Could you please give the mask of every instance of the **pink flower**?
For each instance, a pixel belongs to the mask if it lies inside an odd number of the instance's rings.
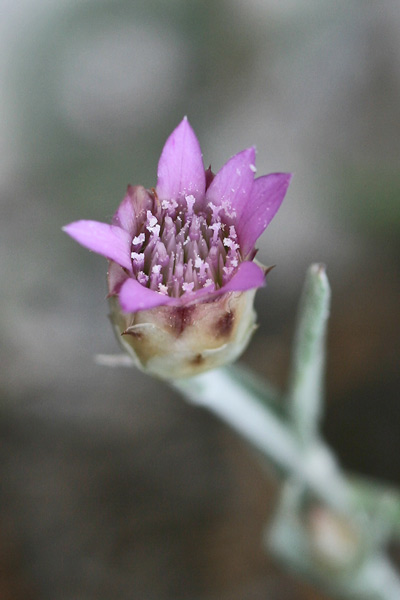
[[[109,259],[108,283],[110,296],[117,299],[123,313],[130,315],[159,307],[170,307],[176,313],[194,305],[215,303],[220,297],[257,288],[264,284],[265,270],[253,261],[256,252],[255,243],[275,215],[285,195],[291,178],[291,174],[275,173],[255,179],[255,148],[249,148],[233,156],[214,177],[210,169],[205,172],[199,141],[185,117],[167,140],[159,160],[157,187],[149,191],[140,186],[128,188],[127,193],[114,216],[111,225],[93,221],[80,220],[64,227],[64,231],[81,244]]]
[[[232,291],[241,291],[262,286],[264,282],[264,271],[253,261],[256,241],[275,215],[285,195],[292,175],[284,173],[275,173],[255,179],[255,148],[249,148],[233,156],[214,177],[210,171],[205,172],[199,143],[188,121],[185,117],[167,140],[159,161],[157,187],[151,191],[138,187],[129,187],[125,197],[115,214],[111,225],[93,221],[80,220],[64,227],[64,231],[81,244],[111,260],[109,285],[111,294],[118,294],[121,306],[125,312],[134,312],[162,305],[181,305],[207,299]]]

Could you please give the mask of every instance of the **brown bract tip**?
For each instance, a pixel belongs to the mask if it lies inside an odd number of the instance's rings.
[[[264,276],[268,276],[267,275],[272,269],[276,267],[276,265],[273,265],[269,266],[262,266],[262,268],[264,272]]]
[[[128,335],[129,335],[139,340],[143,339],[143,333],[132,328],[128,327],[127,329],[122,332],[121,331],[121,336]]]

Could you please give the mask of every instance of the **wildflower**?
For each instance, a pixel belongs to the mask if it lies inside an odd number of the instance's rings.
[[[233,156],[214,177],[211,168],[205,171],[199,143],[188,121],[185,117],[167,140],[159,160],[157,187],[149,191],[141,186],[130,186],[110,225],[93,221],[76,221],[63,229],[79,243],[109,259],[108,282],[112,321],[120,334],[124,347],[130,352],[138,366],[161,377],[188,376],[235,359],[248,343],[255,324],[253,301],[256,288],[264,285],[265,269],[254,261],[256,241],[276,213],[285,195],[291,175],[277,172],[254,180],[255,148],[249,148]]]

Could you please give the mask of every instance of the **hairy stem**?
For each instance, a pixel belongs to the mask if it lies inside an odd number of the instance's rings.
[[[281,396],[267,383],[262,381],[246,370],[237,366],[218,369],[186,380],[175,381],[173,385],[191,402],[212,411],[261,454],[275,469],[282,482],[281,498],[265,537],[266,545],[288,568],[297,572],[334,597],[349,600],[400,600],[400,579],[385,551],[385,545],[389,538],[400,538],[400,493],[386,486],[359,478],[349,477],[339,466],[332,451],[323,441],[319,431],[322,402],[326,328],[329,311],[330,291],[324,267],[313,264],[308,271],[301,301],[295,334],[292,364],[287,393]]]

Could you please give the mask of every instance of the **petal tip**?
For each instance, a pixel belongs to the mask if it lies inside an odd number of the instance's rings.
[[[204,196],[205,190],[205,173],[200,145],[195,133],[186,116],[173,131],[168,138],[163,148],[158,165],[157,174],[157,193],[161,199],[174,199],[179,201],[186,195],[193,194],[198,201]]]
[[[282,188],[283,188],[285,194],[286,194],[294,174],[290,172],[286,173],[277,173],[278,176],[280,176]]]
[[[285,173],[279,173],[276,175],[280,175],[282,179],[286,184],[288,187],[294,175],[295,174],[291,172],[287,172]]]
[[[230,281],[221,288],[222,291],[244,291],[266,286],[265,278],[266,274],[261,265],[252,261],[245,261],[240,264],[238,269]]]
[[[180,122],[172,132],[169,137],[175,136],[182,130],[190,130],[191,133],[197,138],[187,116],[188,115],[185,115]]]
[[[244,150],[240,153],[238,154],[242,154],[244,156],[248,156],[254,160],[257,152],[256,148],[254,145]]]
[[[68,235],[74,239],[77,234],[78,230],[86,223],[84,220],[79,220],[70,223],[61,227],[61,230]]]

